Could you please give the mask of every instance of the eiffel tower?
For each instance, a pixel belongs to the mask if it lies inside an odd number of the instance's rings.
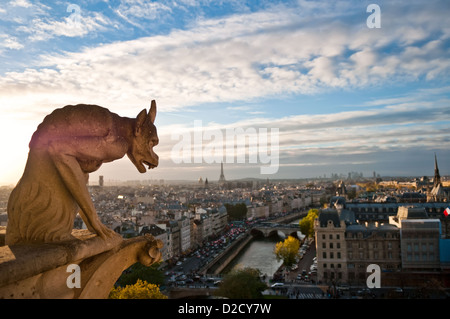
[[[219,179],[219,183],[221,184],[226,182],[224,175],[223,168],[223,161],[221,164],[221,173]]]

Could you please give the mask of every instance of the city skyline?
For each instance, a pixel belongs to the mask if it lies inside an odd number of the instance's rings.
[[[101,105],[122,116],[134,117],[155,98],[158,106],[156,121],[160,143],[154,150],[160,157],[160,167],[140,175],[127,158],[103,165],[89,180],[96,181],[100,175],[116,180],[180,179],[218,181],[220,174],[219,164],[223,162],[225,179],[256,178],[265,179],[306,178],[357,171],[368,177],[375,171],[382,176],[433,176],[434,156],[436,152],[441,176],[450,175],[450,82],[450,28],[445,22],[450,13],[450,9],[445,1],[336,1],[331,4],[325,1],[253,1],[248,3],[237,1],[149,1],[133,0],[109,1],[92,0],[59,2],[22,0],[12,0],[0,4],[1,31],[0,36],[0,108],[2,115],[0,121],[1,147],[6,153],[1,160],[0,185],[17,183],[24,170],[31,135],[47,114],[64,105],[81,103]],[[251,162],[248,148],[244,162],[226,158],[226,152],[212,160],[181,162],[172,154],[184,133],[195,137],[196,121],[201,121],[204,146],[216,146],[204,137],[209,132],[224,132],[232,128],[278,130],[277,169],[274,174],[262,174],[261,170],[268,162]],[[372,13],[367,9],[372,2],[380,7],[380,28],[370,28],[368,20]]]

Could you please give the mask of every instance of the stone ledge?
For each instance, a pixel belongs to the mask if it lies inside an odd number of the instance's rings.
[[[87,230],[73,230],[72,235],[77,239],[58,243],[34,244],[28,244],[0,247],[0,285],[4,285],[30,277],[73,262],[91,257],[119,246],[122,240],[117,240],[106,241],[91,233]]]
[[[148,266],[161,260],[161,254],[162,242],[149,235],[141,236],[129,239],[123,239],[119,237],[108,240],[104,240],[86,230],[75,230],[71,233],[76,239],[63,242],[43,244],[25,244],[0,247],[0,298],[50,298],[54,299],[67,298],[85,299],[90,298],[107,298],[112,287],[123,271],[136,262]],[[72,264],[79,266],[81,283],[80,287],[68,287],[67,280],[70,274],[66,268]]]

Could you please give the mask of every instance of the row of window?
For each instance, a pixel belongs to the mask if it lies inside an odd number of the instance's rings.
[[[378,238],[387,238],[389,239],[394,238],[398,238],[400,237],[400,233],[398,232],[375,232],[377,233],[373,233],[369,236],[375,236]],[[358,238],[362,239],[364,236],[365,235],[361,232],[347,232],[346,234],[346,238]]]
[[[436,256],[433,252],[427,253],[412,253],[408,252],[406,255],[406,260],[409,261],[438,261],[437,257]]]
[[[394,259],[394,255],[392,251],[389,251],[385,254],[375,251],[370,259],[376,260],[383,259]],[[352,251],[347,253],[348,260],[351,260],[355,258],[358,259],[369,259],[367,252],[360,252],[354,255]],[[335,255],[337,259],[341,259],[341,252],[329,252],[322,252],[322,258],[325,259],[335,259]]]
[[[335,258],[334,256],[334,252],[329,252],[328,256],[330,256],[327,258],[333,259]],[[337,260],[338,259],[342,258],[341,257],[341,252],[337,252],[336,255]],[[325,260],[327,257],[327,252],[323,252],[322,255],[322,256]]]
[[[384,216],[388,213],[388,215],[396,214],[398,210],[398,207],[348,207],[349,210],[354,212],[355,214],[358,213],[377,213],[381,215],[380,213],[385,213]],[[446,208],[444,207],[425,207],[426,212],[429,214],[440,214]],[[364,215],[368,215],[366,214],[361,214]]]
[[[400,235],[399,232],[377,232],[376,234],[372,234],[371,236],[375,235],[379,238],[386,238],[390,239],[391,238],[396,239],[394,238],[399,238]],[[346,232],[345,237],[348,238],[363,238],[364,236],[362,232]],[[335,239],[339,240],[340,238],[340,234],[332,234],[328,234],[328,236],[330,240]],[[326,240],[327,238],[326,234],[322,234],[322,240]]]
[[[395,242],[394,241],[395,245],[391,241],[387,242],[378,242],[374,241],[368,242],[363,242],[360,241],[356,242],[351,242],[347,243],[347,248],[348,250],[355,249],[371,249],[369,248],[378,249],[387,249],[389,250],[394,248],[394,246],[399,247],[399,242]]]
[[[371,248],[376,249],[383,248],[388,249],[392,249],[394,246],[392,242],[382,242],[380,243],[375,241],[371,242],[363,242],[359,241],[357,242],[348,242],[347,245],[347,249],[351,250],[352,249],[369,249]],[[340,249],[341,247],[341,243],[339,242],[328,242],[328,248],[331,249]],[[327,242],[322,242],[322,247],[323,249],[327,249]],[[396,246],[398,247],[398,242]]]
[[[389,251],[385,254],[381,252],[375,251],[374,250],[372,257],[369,256],[367,252],[360,252],[353,254],[353,252],[348,252],[347,256],[349,260],[356,259],[370,259],[374,260],[387,259],[394,259],[394,255],[392,251]],[[398,259],[400,259],[399,252],[397,258]]]
[[[407,243],[406,246],[406,251],[409,252],[413,252],[411,251],[418,252],[421,250],[422,252],[431,251],[429,252],[434,252],[435,248],[435,246],[433,242],[427,242],[429,243],[424,242],[422,243]]]
[[[340,234],[329,234],[329,236],[328,236],[330,240],[335,239],[339,240],[340,238]],[[325,240],[326,238],[326,234],[322,234],[322,240]]]
[[[329,247],[330,249],[334,249],[334,243],[333,242],[329,242]],[[335,248],[340,249],[341,247],[340,242],[337,242],[335,246],[336,246]],[[322,242],[322,248],[324,249],[328,248],[326,246],[326,242]]]

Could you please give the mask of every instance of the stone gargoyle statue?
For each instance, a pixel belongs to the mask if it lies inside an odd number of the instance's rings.
[[[29,144],[29,153],[23,175],[10,196],[7,209],[8,215],[8,225],[6,231],[6,244],[11,246],[18,244],[58,242],[73,239],[71,234],[75,218],[78,212],[89,230],[105,240],[121,237],[101,222],[97,214],[87,188],[88,174],[97,170],[102,164],[122,158],[126,153],[139,172],[146,173],[146,164],[150,170],[158,165],[158,157],[152,149],[159,141],[154,123],[156,115],[156,103],[153,99],[149,112],[144,109],[134,118],[121,117],[105,108],[95,105],[70,105],[55,110],[45,118],[34,133]]]

